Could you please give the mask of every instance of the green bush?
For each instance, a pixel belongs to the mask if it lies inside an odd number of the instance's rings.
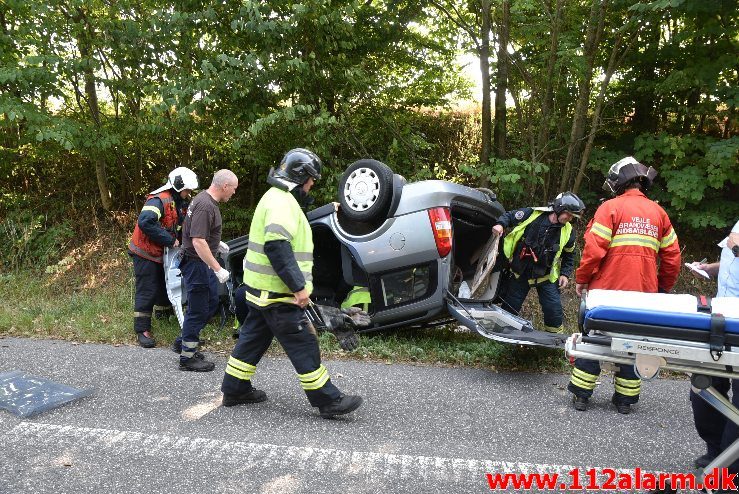
[[[74,235],[70,220],[56,221],[51,221],[48,215],[41,214],[28,210],[13,210],[8,213],[0,228],[0,242],[9,248],[0,251],[0,261],[5,269],[13,270],[25,267],[35,267],[44,266],[58,259],[65,248]]]

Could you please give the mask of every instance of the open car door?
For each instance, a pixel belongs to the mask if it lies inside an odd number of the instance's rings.
[[[546,347],[551,348],[564,349],[568,335],[535,330],[530,321],[514,315],[491,303],[471,300],[461,301],[447,291],[447,308],[449,313],[462,325],[486,338],[504,343]]]

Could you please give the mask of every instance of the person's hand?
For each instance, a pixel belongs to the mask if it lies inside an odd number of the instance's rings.
[[[223,256],[227,255],[230,251],[230,247],[224,242],[221,241],[217,250],[217,252]]]
[[[576,283],[576,295],[577,293],[578,297],[582,297],[584,289],[585,290],[587,290],[588,286],[588,284],[578,283]]]
[[[299,291],[294,293],[295,298],[294,303],[300,307],[305,308],[309,304],[310,300],[307,290],[304,288]]]
[[[560,289],[563,289],[567,287],[569,283],[569,280],[567,276],[561,275],[558,280],[559,282],[558,284]]]
[[[174,242],[172,246],[172,248],[175,248],[179,246],[180,244],[178,240],[178,239],[175,238]]]
[[[215,273],[220,283],[224,283],[228,280],[230,276],[230,272],[227,270],[223,268],[222,268],[216,272]]]
[[[340,207],[340,203],[338,202],[332,202],[333,206],[334,206],[335,212],[339,212],[338,211]]]
[[[492,227],[492,231],[497,233],[498,236],[502,236],[504,231],[504,229],[502,225],[497,224]]]

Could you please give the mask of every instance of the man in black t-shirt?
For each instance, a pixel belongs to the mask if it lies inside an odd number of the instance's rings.
[[[222,220],[218,203],[229,201],[238,186],[238,179],[232,171],[223,169],[216,172],[209,188],[197,195],[190,205],[183,227],[182,243],[184,255],[180,265],[187,291],[188,308],[184,319],[181,337],[174,343],[174,349],[180,351],[179,369],[186,371],[208,372],[214,370],[214,363],[206,360],[202,354],[197,351],[199,344],[199,334],[207,323],[217,312],[219,300],[218,293],[218,284],[228,280],[230,273],[219,264],[215,257],[221,241]]]

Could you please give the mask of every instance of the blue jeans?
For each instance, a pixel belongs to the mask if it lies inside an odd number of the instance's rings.
[[[544,316],[544,324],[551,328],[559,328],[563,322],[563,312],[562,308],[559,288],[557,284],[547,281],[536,286],[538,297]],[[503,304],[503,308],[515,314],[518,314],[531,287],[526,279],[520,277],[507,280],[502,297]]]
[[[187,310],[184,318],[181,337],[182,351],[181,359],[186,359],[196,350],[199,343],[199,334],[211,318],[217,313],[219,305],[219,283],[215,273],[201,260],[187,257],[182,260],[180,267],[185,283],[187,294]]]

